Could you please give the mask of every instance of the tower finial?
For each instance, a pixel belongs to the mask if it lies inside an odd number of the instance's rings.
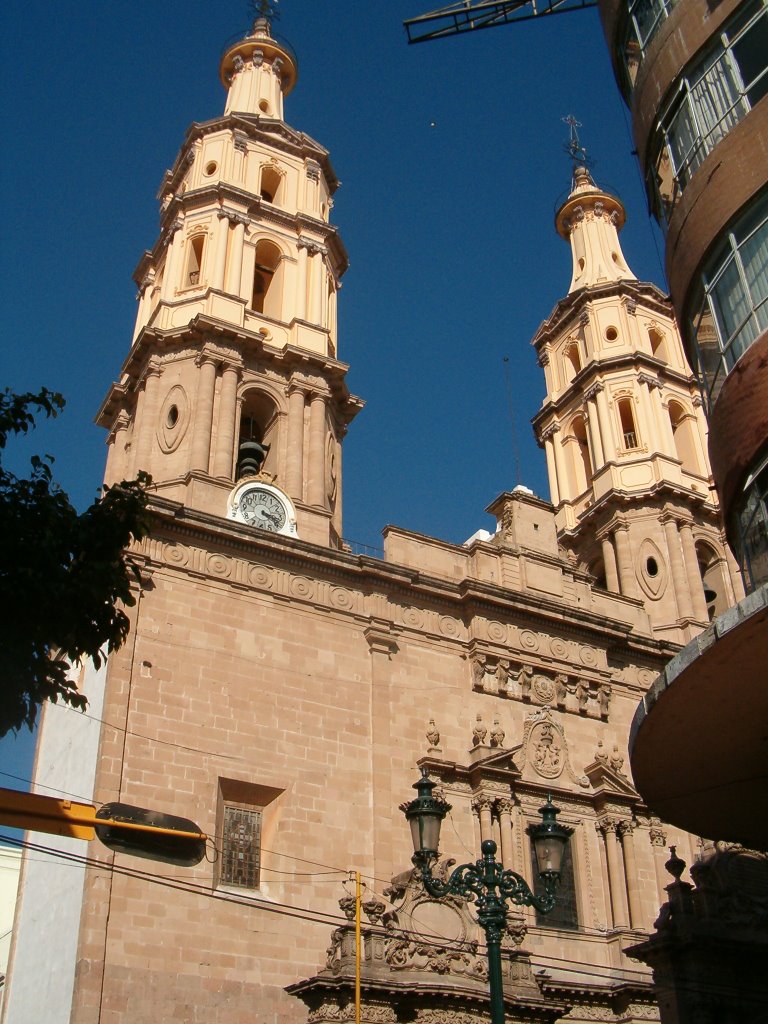
[[[569,140],[564,146],[564,151],[570,156],[572,163],[572,178],[575,183],[577,167],[582,167],[589,168],[593,162],[587,155],[587,150],[582,146],[577,129],[583,125],[576,119],[574,115],[570,114],[562,118],[562,121],[569,126]]]
[[[272,21],[280,19],[277,10],[279,0],[250,0],[250,7],[257,23],[261,22],[269,25]]]

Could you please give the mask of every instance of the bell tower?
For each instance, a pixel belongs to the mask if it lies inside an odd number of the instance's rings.
[[[556,212],[556,230],[571,247],[573,270],[570,289],[532,339],[546,380],[546,398],[533,423],[539,444],[545,448],[552,501],[561,543],[606,589],[643,601],[656,633],[678,643],[687,640],[728,604],[734,591],[735,569],[720,526],[706,449],[706,427],[696,381],[687,363],[669,300],[652,284],[638,281],[625,260],[618,236],[627,216],[620,200],[595,184],[586,165],[575,163],[570,194]]]
[[[289,127],[283,119],[283,102],[297,82],[298,63],[289,46],[272,36],[269,19],[261,15],[245,38],[226,49],[220,64],[220,79],[227,92],[224,115],[214,120],[193,124],[160,188],[160,232],[154,247],[143,254],[134,276],[140,293],[133,343],[120,378],[111,388],[96,420],[109,431],[108,482],[148,471],[158,494],[205,514],[238,519],[238,484],[257,479],[283,507],[296,535],[312,542],[337,546],[341,537],[341,444],[348,424],[363,405],[345,386],[346,365],[337,359],[336,298],[349,258],[330,216],[338,181],[326,150],[308,136]],[[272,528],[263,510],[250,525]]]

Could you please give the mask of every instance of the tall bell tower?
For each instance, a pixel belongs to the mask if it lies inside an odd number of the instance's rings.
[[[259,17],[246,37],[228,48],[220,63],[220,78],[228,94],[223,117],[192,125],[160,189],[160,234],[152,249],[144,253],[134,274],[140,296],[133,343],[119,381],[112,386],[96,420],[109,431],[107,482],[148,471],[158,494],[202,513],[236,519],[321,544],[339,546],[341,535],[341,444],[348,424],[363,405],[346,389],[346,365],[337,360],[336,298],[349,259],[330,215],[338,182],[326,150],[310,137],[289,127],[283,119],[283,102],[296,83],[299,65],[288,45],[273,38],[268,17]]]
[[[686,361],[670,302],[655,285],[638,281],[625,260],[618,236],[627,216],[620,200],[595,184],[586,166],[575,164],[571,192],[556,213],[556,230],[571,246],[573,269],[570,289],[532,339],[546,379],[546,398],[533,423],[539,444],[545,448],[552,500],[556,508],[560,542],[606,589],[643,601],[656,634],[681,643],[698,631],[733,598],[736,573],[719,521],[706,449],[706,427],[696,381]]]

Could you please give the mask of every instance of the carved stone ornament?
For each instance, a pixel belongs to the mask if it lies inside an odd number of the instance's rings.
[[[528,716],[525,722],[522,749],[519,756],[521,771],[529,766],[536,775],[548,780],[554,780],[564,775],[573,782],[584,788],[589,787],[589,780],[584,776],[577,776],[570,764],[568,749],[563,728],[552,715],[551,709],[546,706]]]
[[[487,727],[483,723],[481,714],[478,711],[476,718],[476,723],[473,728],[472,741],[473,747],[484,745],[488,731]]]
[[[440,734],[435,724],[434,718],[429,719],[429,725],[426,734],[426,738],[429,745],[428,750],[431,752],[439,752]]]

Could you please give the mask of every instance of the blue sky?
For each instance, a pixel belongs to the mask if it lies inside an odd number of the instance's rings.
[[[615,86],[596,10],[586,10],[409,47],[401,21],[432,8],[430,0],[376,2],[283,0],[275,30],[289,39],[299,58],[299,82],[286,103],[286,121],[325,144],[341,182],[333,214],[351,257],[339,301],[339,356],[350,365],[349,385],[368,404],[350,428],[344,451],[344,536],[376,548],[383,526],[391,523],[458,543],[492,522],[483,509],[502,491],[516,485],[515,447],[520,451],[521,481],[548,498],[545,465],[528,423],[543,399],[543,379],[529,340],[570,283],[570,252],[553,228],[553,211],[571,183],[563,115],[576,114],[597,182],[619,193],[629,213],[622,246],[636,276],[664,285],[657,244],[649,223],[624,107]],[[134,266],[155,240],[159,218],[155,194],[189,124],[220,115],[225,99],[217,74],[220,51],[250,21],[246,0],[136,0],[130,3],[11,1],[0,12],[0,63],[6,145],[0,175],[5,201],[0,283],[5,332],[0,357],[1,383],[21,391],[46,385],[66,395],[67,411],[16,452],[45,451],[56,456],[55,475],[80,507],[94,497],[103,472],[104,436],[92,419],[128,351],[135,312]],[[0,745],[0,768],[16,762]]]

